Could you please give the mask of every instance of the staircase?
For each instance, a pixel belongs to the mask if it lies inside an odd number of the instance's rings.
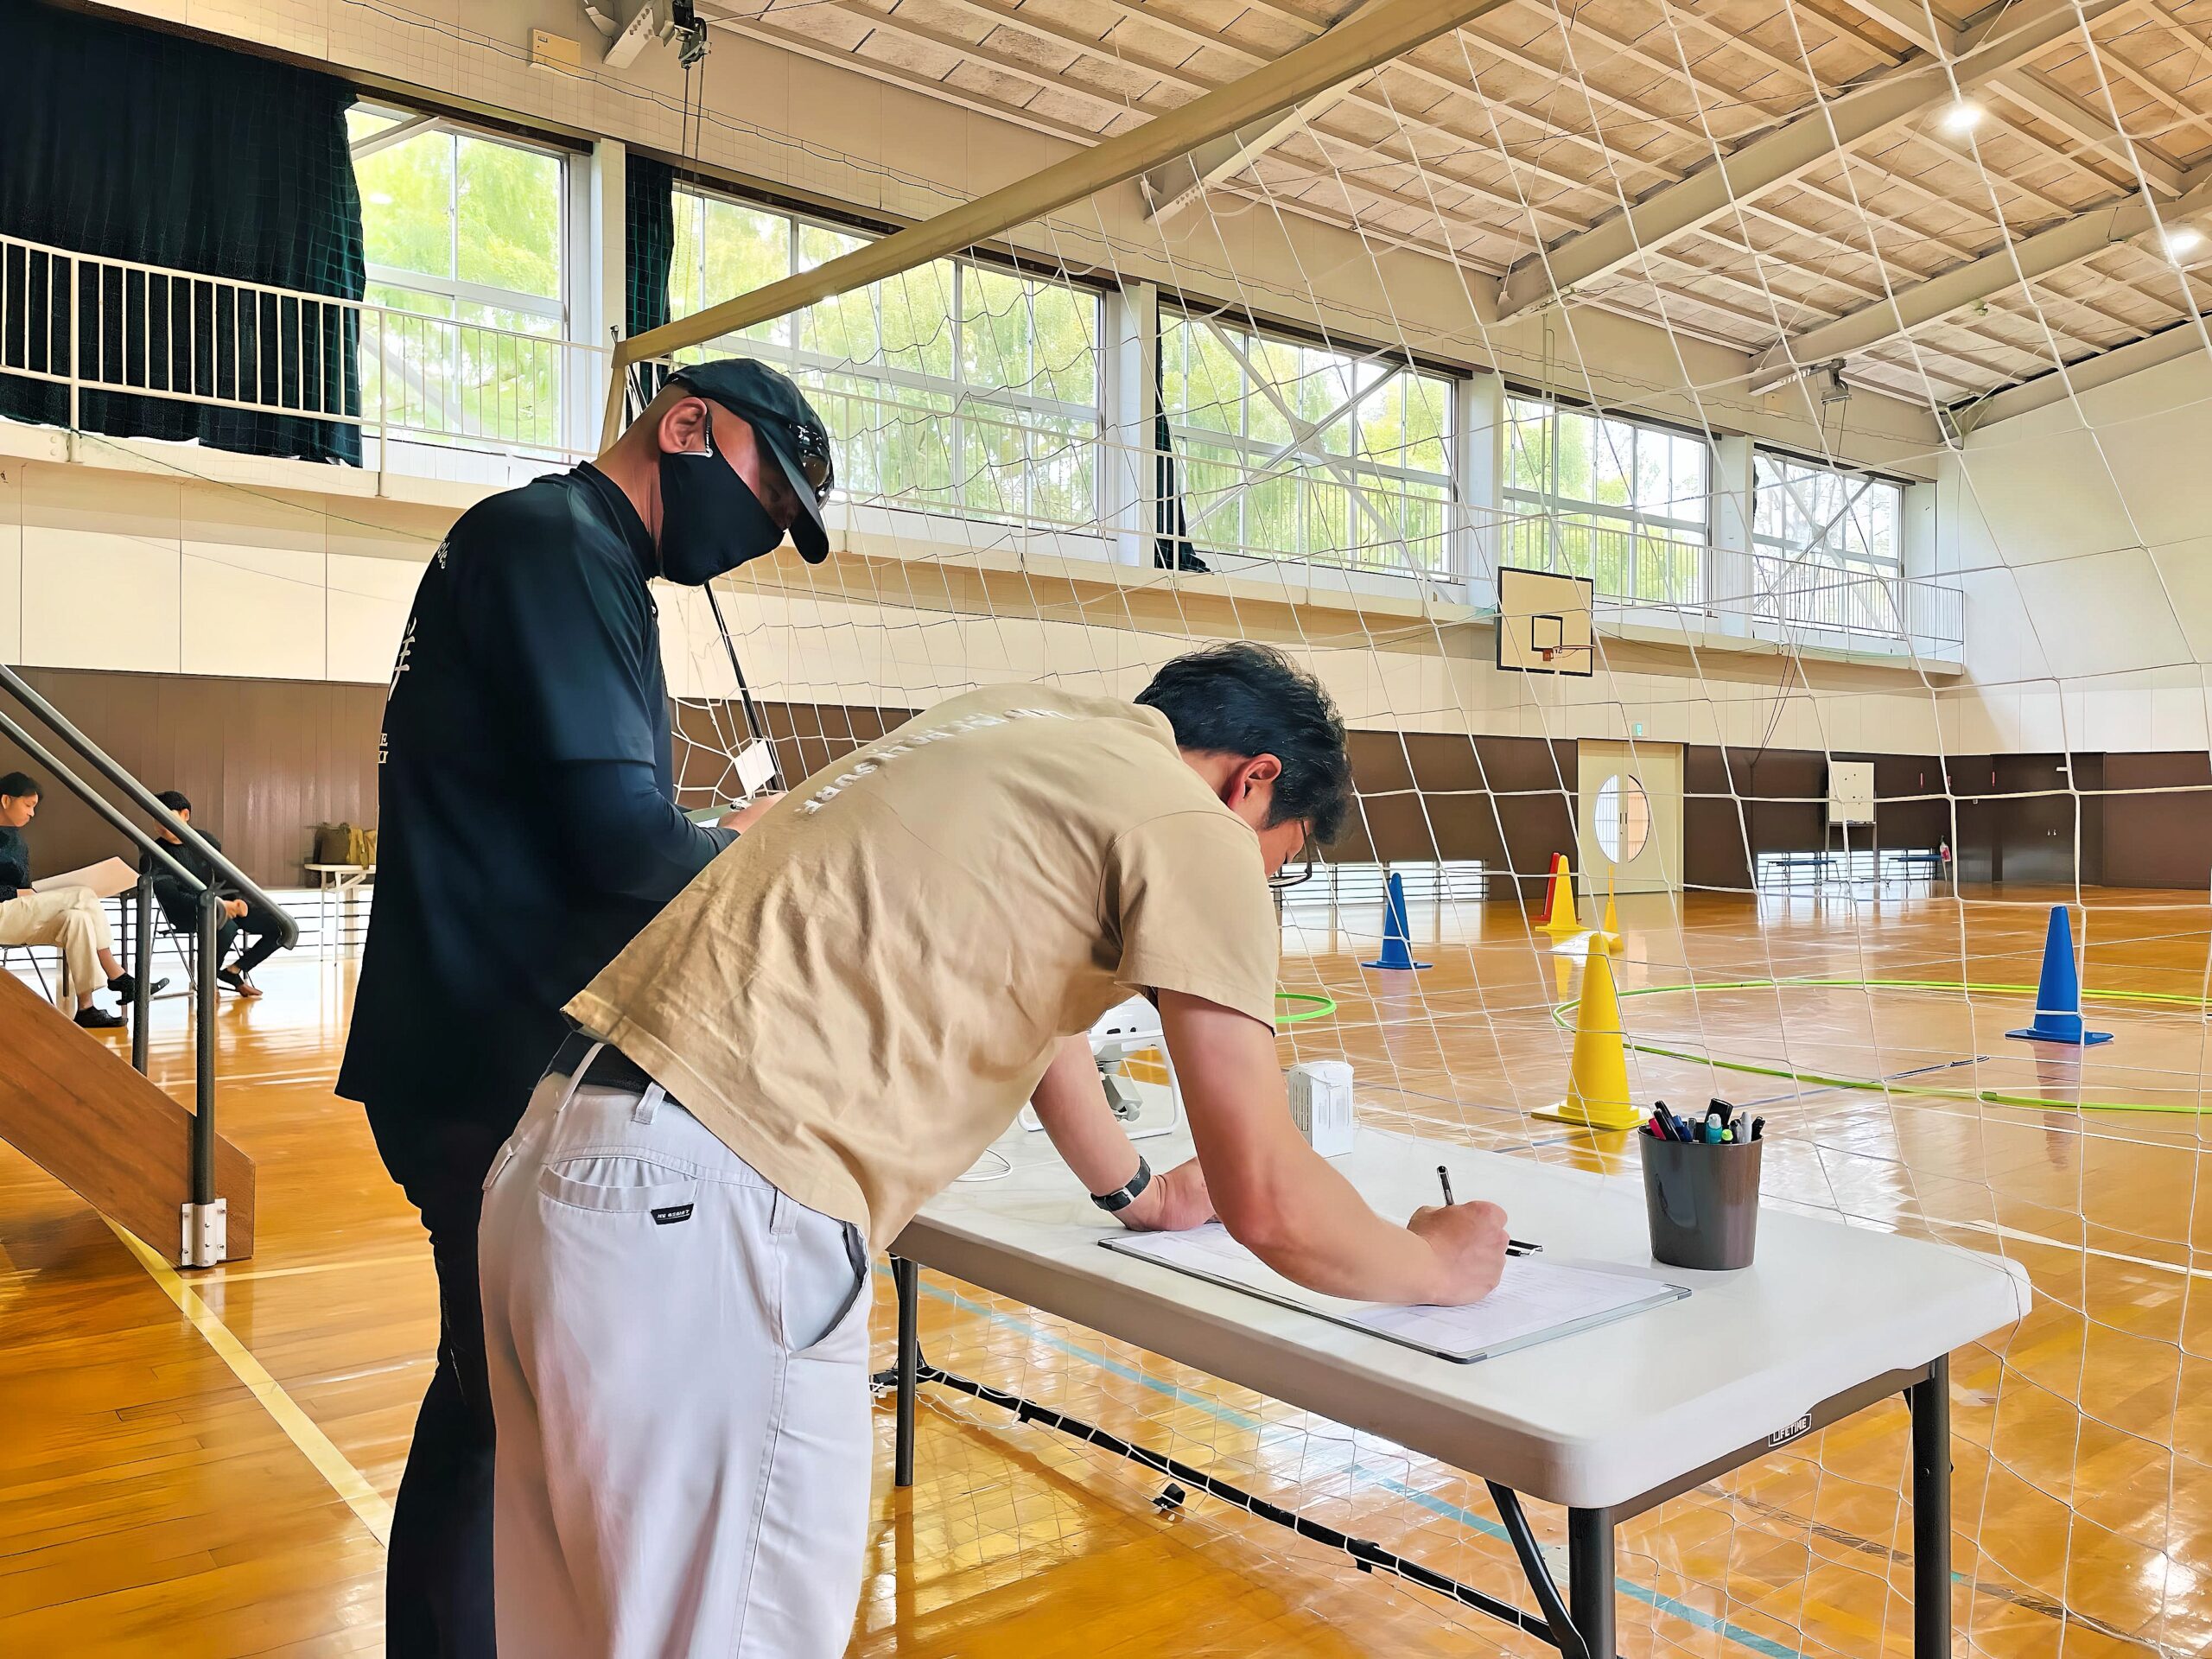
[[[219,893],[178,862],[139,820],[162,825],[199,855],[220,885],[275,913],[283,948],[297,943],[298,925],[235,865],[162,806],[148,790],[11,669],[0,664],[0,732],[25,753],[48,785],[67,790],[95,811],[125,842],[179,878],[196,899],[195,1086],[189,1110],[147,1078],[153,900],[152,876],[143,873],[137,882],[130,970],[138,988],[130,1011],[132,1059],[128,1065],[13,976],[0,971],[0,1136],[106,1216],[181,1268],[209,1267],[252,1253],[255,1170],[251,1160],[216,1134],[215,1021]],[[68,751],[98,781],[81,775],[55,753],[54,745]],[[43,728],[43,738],[17,717],[17,708]]]
[[[192,1242],[186,1232],[193,1204],[193,1147],[196,1116],[11,974],[0,975],[0,1141],[5,1141],[105,1216],[140,1238],[168,1261],[189,1263]],[[252,1255],[256,1168],[246,1154],[217,1135],[212,1168],[216,1200],[223,1208],[226,1259]]]

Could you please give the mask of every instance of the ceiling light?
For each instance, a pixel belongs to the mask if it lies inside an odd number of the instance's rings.
[[[1956,134],[1965,133],[1978,125],[1986,113],[1980,105],[1962,99],[1953,103],[1946,108],[1940,118],[1940,124],[1948,131]]]
[[[2202,248],[2205,241],[2205,233],[2193,227],[2183,226],[2164,232],[2163,241],[2167,256],[2177,261],[2190,257]]]

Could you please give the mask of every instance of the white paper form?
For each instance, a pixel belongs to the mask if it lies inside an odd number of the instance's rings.
[[[1540,1255],[1508,1257],[1499,1286],[1483,1301],[1468,1306],[1401,1306],[1336,1299],[1306,1289],[1276,1274],[1231,1237],[1220,1223],[1182,1232],[1125,1235],[1100,1241],[1106,1248],[1395,1342],[1446,1360],[1468,1363],[1567,1335],[1681,1299],[1691,1293],[1684,1287],[1600,1268],[1548,1262]]]

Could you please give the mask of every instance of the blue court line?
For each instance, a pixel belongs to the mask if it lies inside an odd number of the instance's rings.
[[[1112,1357],[1071,1342],[1020,1319],[925,1281],[920,1286],[925,1294],[1020,1332],[1059,1351],[1262,1438],[1300,1432],[1285,1425],[1270,1423],[1169,1382],[1149,1376]],[[1616,1576],[1616,1591],[1708,1632],[1719,1634],[1768,1659],[1802,1659],[1802,1649],[1791,1649],[1658,1591]],[[1348,1470],[1355,1481],[1385,1491],[1492,1539],[1510,1543],[1503,1524],[1386,1475],[1362,1471],[1355,1462]],[[887,1278],[888,1269],[879,1266],[874,1271]]]

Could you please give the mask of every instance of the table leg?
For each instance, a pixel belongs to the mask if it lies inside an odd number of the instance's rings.
[[[1934,1361],[1926,1379],[1910,1387],[1907,1396],[1911,1414],[1913,1482],[1915,1659],[1948,1659],[1952,1651],[1951,1476],[1948,1356]]]
[[[1616,1659],[1615,1520],[1610,1509],[1570,1509],[1568,1516],[1569,1603],[1572,1622],[1590,1659]]]
[[[918,1268],[912,1261],[893,1255],[890,1262],[897,1297],[896,1424],[894,1447],[894,1484],[900,1488],[910,1488],[913,1483],[915,1410],[919,1362],[918,1319]]]

